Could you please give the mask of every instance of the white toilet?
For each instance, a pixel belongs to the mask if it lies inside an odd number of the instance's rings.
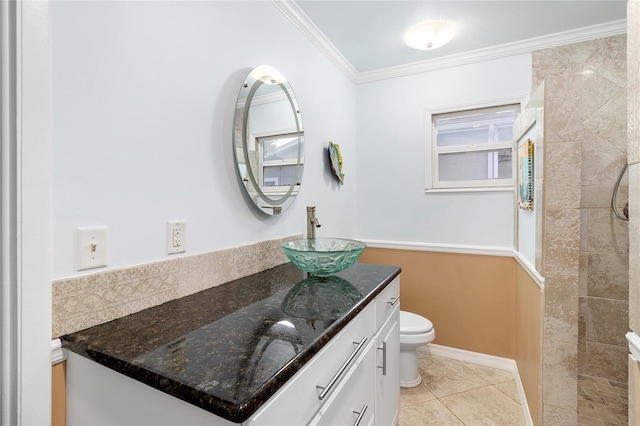
[[[414,387],[420,384],[422,380],[418,367],[418,361],[416,349],[421,346],[431,342],[435,339],[435,331],[431,322],[427,319],[414,313],[404,311],[400,311],[400,355],[399,366],[400,386],[404,388],[409,388]]]

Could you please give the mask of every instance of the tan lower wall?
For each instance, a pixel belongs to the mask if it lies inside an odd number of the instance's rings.
[[[52,426],[66,426],[66,362],[61,362],[52,366]]]
[[[544,293],[526,271],[516,261],[515,286],[515,359],[532,420],[534,425],[541,425],[542,358],[542,327],[544,307]]]
[[[514,319],[515,309],[514,278],[516,261],[510,257],[458,254],[389,249],[367,248],[359,261],[364,263],[387,264],[401,267],[401,309],[427,317],[433,322],[436,333],[435,343],[442,345],[511,359],[515,359],[515,330]]]

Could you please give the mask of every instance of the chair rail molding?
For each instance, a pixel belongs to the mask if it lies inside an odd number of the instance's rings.
[[[640,337],[635,332],[631,331],[626,334],[625,336],[628,342],[629,346],[629,351],[633,356],[637,362],[640,362]]]

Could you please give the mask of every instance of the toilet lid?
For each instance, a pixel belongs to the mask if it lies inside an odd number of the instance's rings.
[[[420,334],[428,332],[433,329],[433,324],[427,319],[421,316],[414,313],[402,311],[400,313],[400,330],[401,334]]]

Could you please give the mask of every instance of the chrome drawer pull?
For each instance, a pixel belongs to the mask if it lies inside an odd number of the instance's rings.
[[[392,298],[388,301],[386,302],[389,304],[393,306],[400,298],[400,295],[399,295],[394,298]]]
[[[352,342],[358,345],[338,371],[329,382],[326,387],[315,385],[319,392],[318,398],[322,401],[327,395],[331,389],[336,383],[341,375],[347,368],[351,362],[356,356],[360,350],[365,344],[368,340],[366,336],[359,342]]]
[[[364,415],[366,410],[367,410],[368,406],[365,404],[360,411],[361,412],[353,411],[353,413],[358,415],[358,416],[354,424],[354,426],[358,426],[360,423]]]
[[[388,342],[384,341],[381,348],[377,348],[378,350],[382,350],[383,352],[383,358],[382,362],[383,364],[384,365],[380,366],[377,365],[377,368],[381,368],[382,370],[382,374],[386,376],[387,368],[387,343]]]

